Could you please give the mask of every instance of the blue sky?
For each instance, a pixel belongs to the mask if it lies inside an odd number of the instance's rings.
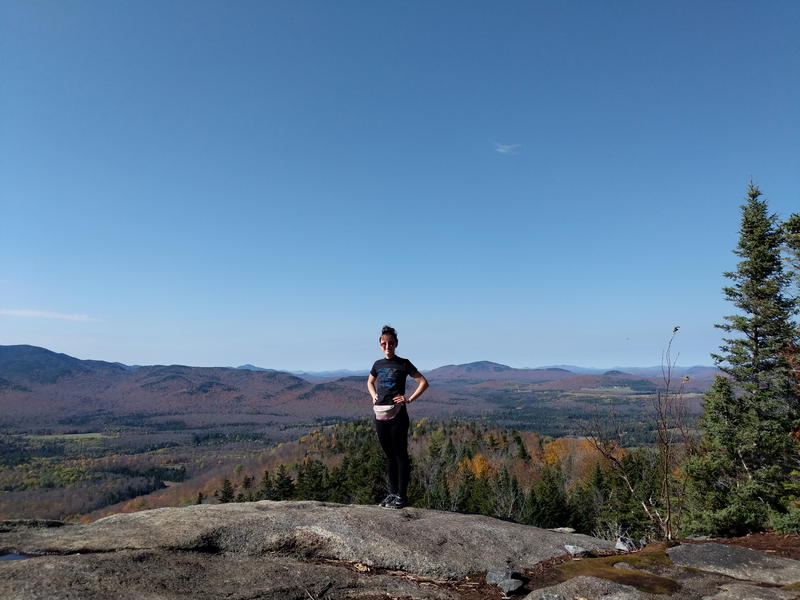
[[[486,359],[521,367],[563,363],[602,367],[656,365],[674,324],[682,327],[675,344],[681,364],[710,364],[721,335],[712,325],[732,310],[722,299],[723,271],[734,268],[740,204],[751,176],[780,218],[800,209],[800,2],[277,2],[158,2],[1,0],[0,22],[0,344],[31,343],[76,356],[138,364],[236,365],[246,363],[285,369],[367,368],[378,355],[377,332],[387,322],[400,330],[400,352],[423,368]]]

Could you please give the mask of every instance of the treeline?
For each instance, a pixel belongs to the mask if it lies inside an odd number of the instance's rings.
[[[204,458],[200,457],[193,461],[187,456],[168,456],[162,453],[102,456],[103,449],[99,439],[56,439],[16,436],[4,436],[0,441],[0,448],[12,450],[3,456],[0,471],[0,519],[19,518],[37,518],[72,519],[98,509],[165,489],[169,485],[187,480],[201,469]]]
[[[26,518],[45,518],[75,520],[81,515],[109,505],[147,494],[165,487],[164,481],[154,477],[138,476],[128,476],[110,473],[95,475],[92,479],[81,481],[79,485],[64,487],[40,488],[18,491],[0,493],[0,516],[5,519]]]
[[[0,470],[13,468],[38,459],[49,458],[66,459],[78,456],[103,456],[105,449],[101,443],[91,438],[81,439],[77,441],[57,436],[0,435]]]
[[[50,457],[63,457],[66,453],[65,445],[54,440],[42,441],[34,443],[22,436],[0,435],[0,469],[12,468],[25,463],[35,458]]]
[[[422,421],[414,427],[410,447],[412,455],[412,477],[409,488],[409,503],[417,507],[486,515],[541,527],[571,527],[581,532],[612,537],[623,534],[638,537],[654,535],[651,525],[640,516],[641,510],[633,495],[587,440],[563,438],[556,440],[525,432],[494,429],[479,423]],[[377,504],[386,493],[384,458],[370,421],[360,421],[313,432],[304,438],[305,456],[302,460],[280,465],[271,472],[230,474],[213,495],[220,503],[262,500],[316,500],[342,503]],[[634,484],[640,493],[649,493],[658,487],[656,454],[650,448],[620,454],[631,471],[641,474]],[[207,500],[200,494],[196,500],[202,502]]]
[[[539,396],[546,396],[549,400],[558,395],[551,392],[539,393],[530,393],[531,400],[523,406],[518,406],[519,400],[514,400],[512,409],[498,410],[487,417],[496,426],[502,428],[522,428],[555,438],[581,435],[587,431],[587,415],[604,411],[613,403],[617,419],[624,428],[626,445],[633,446],[648,446],[655,444],[656,436],[653,423],[648,421],[648,408],[650,401],[646,399],[637,399],[635,407],[630,407],[631,401],[621,396],[610,399],[606,397],[587,398],[578,406],[560,406],[556,408],[542,406],[539,400]],[[685,418],[687,426],[692,427],[697,419],[697,415],[687,414]],[[502,405],[511,403],[492,397],[493,402]]]

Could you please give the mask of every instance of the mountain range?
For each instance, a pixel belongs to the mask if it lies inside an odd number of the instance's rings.
[[[336,419],[360,418],[369,414],[364,373],[352,371],[296,374],[246,365],[239,367],[193,367],[181,365],[130,366],[106,361],[82,360],[34,345],[0,346],[0,426],[27,430],[34,426],[86,431],[130,422],[132,417],[153,425],[176,419],[191,427],[213,426],[222,423],[262,424],[272,429]],[[488,361],[446,366],[424,372],[432,386],[414,410],[416,416],[473,417],[495,413],[499,408],[543,406],[547,402],[555,408],[610,394],[639,395],[653,394],[665,386],[660,374],[653,378],[651,369],[616,370],[582,375],[561,367],[519,369]],[[685,392],[698,393],[707,388],[716,370],[708,367],[674,368],[673,387],[689,372],[689,380],[683,382]]]
[[[550,372],[559,371],[567,371],[574,375],[601,375],[613,371],[617,371],[644,377],[664,377],[664,368],[660,365],[645,367],[637,367],[615,366],[607,369],[569,365],[558,365],[524,368],[515,368],[505,365],[488,361],[478,361],[460,365],[447,365],[433,370],[447,369],[451,367],[464,367],[464,373],[497,373],[505,371],[512,371],[518,374],[524,371]],[[340,369],[324,371],[287,371],[295,375],[311,379],[322,379],[352,376],[365,376],[369,373],[369,369],[357,370]],[[673,366],[671,374],[673,378],[681,378],[685,376],[703,379],[709,379],[720,372],[716,367],[696,365],[687,367]],[[256,371],[274,371],[274,369],[269,369],[247,364],[235,368]]]

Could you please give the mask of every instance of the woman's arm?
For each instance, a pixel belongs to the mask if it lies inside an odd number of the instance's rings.
[[[398,396],[394,398],[394,403],[408,403],[412,402],[424,393],[429,386],[427,379],[420,373],[418,372],[411,377],[418,383],[417,387],[411,396],[407,398],[403,396]]]
[[[367,387],[369,392],[372,398],[372,404],[376,404],[378,400],[378,394],[376,390],[375,385],[376,377],[371,374],[368,376]]]

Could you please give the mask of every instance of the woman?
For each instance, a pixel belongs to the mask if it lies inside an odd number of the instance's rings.
[[[395,329],[387,325],[383,327],[379,340],[379,344],[384,354],[385,358],[375,362],[369,375],[367,386],[372,399],[375,416],[375,426],[379,441],[387,458],[388,482],[388,495],[379,505],[383,507],[399,509],[407,505],[407,491],[410,473],[410,464],[407,447],[409,420],[406,405],[417,399],[428,387],[427,380],[408,359],[399,357],[394,353],[399,341]],[[419,383],[414,391],[409,397],[405,396],[405,385],[408,375]]]

